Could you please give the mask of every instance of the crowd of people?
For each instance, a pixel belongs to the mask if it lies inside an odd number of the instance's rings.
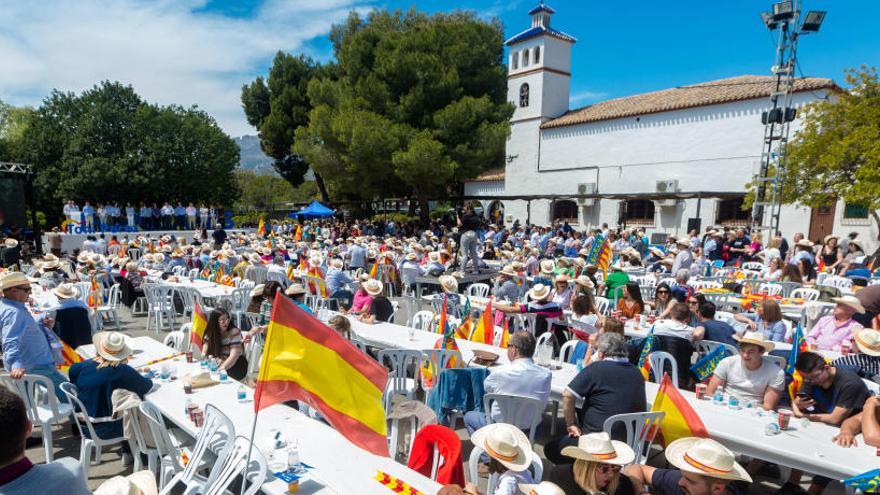
[[[497,271],[491,289],[499,322],[510,314],[535,313],[535,332],[513,331],[506,350],[510,363],[492,368],[483,385],[487,393],[514,394],[549,402],[551,372],[533,361],[538,337],[548,331],[557,350],[566,341],[566,329],[552,322],[570,309],[571,333],[587,342],[583,368],[565,389],[562,406],[566,433],[547,442],[543,454],[556,468],[535,485],[527,473],[532,450],[521,429],[529,425],[488,424],[481,411],[465,411],[464,422],[472,441],[486,452],[485,472],[499,474],[495,494],[532,493],[638,494],[648,485],[657,493],[738,493],[763,466],[757,461],[741,467],[730,450],[710,439],[684,438],[666,446],[666,458],[675,469],[660,469],[634,463],[622,429],[604,433],[604,421],[615,414],[647,411],[644,378],[637,365],[643,341],[624,337],[624,320],[653,315],[655,349],[670,352],[679,362],[679,387],[692,390],[696,382],[688,371],[696,342],[704,340],[729,344],[738,351],[720,362],[708,380],[709,394],[719,389],[769,410],[790,406],[795,416],[841,428],[834,442],[851,447],[860,431],[864,442],[880,447],[879,399],[872,398],[863,380],[880,377],[880,333],[873,327],[880,310],[880,285],[870,285],[874,256],[866,256],[859,240],[850,235],[841,246],[832,235],[817,247],[797,233],[791,243],[777,235],[765,247],[743,229],[708,228],[704,235],[668,236],[664,245],[651,245],[644,230],[611,229],[606,226],[585,231],[566,224],[538,226],[484,224],[468,206],[455,219],[418,229],[410,224],[325,220],[270,224],[267,235],[200,231],[194,238],[172,235],[91,236],[79,250],[16,259],[2,277],[0,307],[4,366],[14,379],[26,373],[46,376],[57,386],[68,380],[96,394],[85,406],[97,417],[109,406],[104,380],[143,397],[150,385],[136,378],[124,367],[128,353],[112,332],[95,336],[108,352],[64,375],[55,369],[60,345],[51,320],[31,318],[27,304],[32,280],[61,295],[71,296],[70,282],[105,277],[126,283],[136,292],[150,276],[168,279],[190,274],[232,285],[255,279],[248,312],[258,316],[252,328],[237,328],[229,312],[219,307],[209,314],[203,353],[215,356],[234,379],[245,379],[248,367],[242,346],[266,331],[276,294],[283,294],[309,312],[303,297],[318,290],[290,276],[292,268],[319,281],[325,296],[337,302],[338,309],[367,323],[390,321],[394,314],[389,288],[397,295],[414,286],[416,276],[438,276],[437,302],[443,300],[450,315],[461,315],[469,305],[460,295],[459,280],[466,272]],[[835,307],[804,334],[813,350],[848,351],[830,364],[814,352],[803,352],[794,364],[804,382],[793,401],[784,393],[790,380],[772,358],[777,343],[792,339],[777,299],[767,298],[728,322],[716,318],[719,307],[687,282],[726,266],[765,280],[816,284],[817,271],[852,279],[854,294],[828,294]],[[648,298],[636,280],[635,272],[676,280],[656,284]],[[593,257],[594,244],[607,242],[611,251],[611,263],[602,271]],[[7,444],[7,463],[21,462],[25,435]],[[339,315],[329,325],[347,338],[352,338],[348,319]],[[798,493],[801,473],[794,471],[781,493]],[[475,486],[448,486],[443,493],[474,493]],[[815,475],[811,493],[819,493],[828,480]],[[747,286],[734,278],[725,288],[739,292]],[[599,296],[610,300],[613,312],[599,310]],[[3,407],[16,408],[16,400],[0,397]]]
[[[192,230],[209,228],[216,224],[222,213],[221,209],[213,205],[200,204],[198,207],[191,202],[185,206],[181,201],[174,204],[165,201],[161,206],[157,203],[149,204],[142,202],[138,205],[127,202],[121,207],[119,202],[97,203],[93,205],[90,201],[85,201],[81,207],[71,198],[63,207],[63,213],[66,219],[79,223],[88,229],[96,232],[113,230],[117,228],[139,228],[143,230]]]

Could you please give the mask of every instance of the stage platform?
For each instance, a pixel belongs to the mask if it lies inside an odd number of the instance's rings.
[[[167,234],[175,237],[182,236],[190,243],[198,231],[193,230],[157,230],[153,231],[107,231],[103,232],[105,239],[109,242],[115,235],[120,242],[127,237],[128,240],[133,240],[140,235],[148,236],[153,239],[157,239]],[[95,235],[96,239],[102,232],[97,232],[93,233],[62,233],[62,252],[70,253],[75,249],[80,248],[88,235]],[[47,234],[43,234],[42,239],[43,252],[50,252]],[[247,233],[255,231],[255,229],[226,229],[227,234],[243,232]],[[209,237],[214,229],[208,229]]]

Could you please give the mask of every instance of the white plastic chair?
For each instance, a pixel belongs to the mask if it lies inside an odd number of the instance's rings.
[[[87,410],[78,398],[76,386],[69,382],[60,384],[60,386],[76,419],[76,424],[81,438],[80,461],[83,467],[84,477],[88,479],[89,468],[91,464],[100,464],[102,447],[123,443],[127,439],[123,436],[107,439],[99,438],[94,428],[94,423],[102,423],[118,421],[111,417],[94,418],[88,415]]]
[[[677,363],[672,355],[663,351],[654,351],[648,355],[650,366],[654,376],[654,383],[660,383],[663,377],[666,362],[668,362],[670,366],[670,376],[675,387],[679,389]]]
[[[250,440],[242,436],[237,436],[224,450],[216,462],[211,468],[209,476],[201,492],[205,495],[220,495],[225,493],[227,489],[239,475],[243,475],[242,483],[246,485],[242,495],[253,495],[261,488],[267,476],[268,464],[263,454],[257,447],[253,446]]]
[[[40,375],[24,374],[21,379],[16,380],[6,375],[0,377],[0,382],[21,397],[25,404],[28,418],[32,424],[41,428],[42,439],[47,463],[54,460],[52,429],[53,425],[64,423],[68,420],[72,410],[69,403],[59,403],[53,383],[46,377]]]
[[[760,271],[764,269],[764,267],[763,263],[759,262],[746,262],[742,264],[742,268],[743,270],[754,271]]]
[[[478,470],[478,466],[480,462],[480,458],[486,451],[480,446],[475,445],[470,454],[468,460],[468,468],[471,482],[475,484],[479,478]],[[536,452],[532,451],[530,469],[534,483],[540,483],[543,477],[543,466],[542,461]],[[488,480],[485,495],[493,495],[499,474],[491,474]]]
[[[180,454],[181,448],[166,427],[162,414],[154,404],[147,402],[141,402],[140,411],[148,426],[156,448],[158,460],[156,468],[158,472],[158,486],[160,490],[165,487],[169,479],[168,475],[172,476],[183,471],[183,462]]]
[[[764,357],[779,367],[784,370],[787,362],[785,358],[781,356],[773,355],[769,354],[765,354]]]
[[[422,360],[422,352],[417,350],[387,349],[378,352],[377,361],[384,366],[388,366],[390,371],[383,399],[386,411],[390,412],[392,395],[401,394],[410,399],[414,399],[417,388],[417,378]]]
[[[134,462],[133,472],[139,472],[142,468],[142,463],[141,454],[147,456],[148,462],[148,469],[155,474],[158,468],[157,464],[160,457],[158,449],[155,446],[155,440],[153,447],[149,447],[141,425],[147,420],[142,416],[139,408],[125,410],[123,414],[123,420],[130,420],[134,434],[134,441],[129,440]],[[150,436],[152,441],[152,433]]]
[[[598,313],[603,315],[607,314],[610,304],[610,300],[606,298],[598,295],[595,299],[596,309]]]
[[[117,331],[121,331],[121,323],[117,311],[120,299],[120,286],[117,282],[107,291],[107,297],[102,305],[97,308],[98,317],[102,319],[105,315],[115,324]]]
[[[762,294],[766,294],[770,296],[776,296],[781,294],[783,288],[781,285],[770,283],[763,283],[759,286],[758,293]]]
[[[703,340],[696,342],[696,349],[698,354],[702,356],[710,353],[718,347],[722,347],[726,349],[730,356],[734,356],[738,354],[738,349],[732,345],[724,343],[708,340]]]
[[[793,298],[801,298],[807,301],[816,301],[819,299],[820,293],[818,290],[810,288],[797,288],[792,291],[790,297]]]
[[[195,268],[188,270],[187,277],[191,279],[195,279],[199,276],[200,272],[198,269]]]
[[[473,283],[467,288],[466,295],[469,297],[478,297],[483,298],[488,297],[490,288],[487,284],[483,283]]]
[[[424,331],[432,331],[432,324],[434,320],[434,315],[432,311],[423,310],[415,313],[412,318],[408,324],[409,327],[415,328]]]
[[[547,331],[538,336],[536,340],[536,348],[550,341],[553,336],[553,332]]]
[[[650,450],[666,412],[652,412],[617,414],[606,419],[603,425],[603,431],[611,435],[616,424],[622,423],[626,430],[626,443],[635,451],[635,457],[631,464],[645,464],[648,458]]]
[[[579,342],[584,342],[578,339],[571,339],[563,344],[560,349],[559,356],[559,360],[564,363],[568,363],[570,358],[572,354],[575,350]],[[589,344],[586,342],[583,343],[588,346]]]
[[[493,403],[497,403],[501,416],[500,422],[515,425],[530,425],[526,428],[530,443],[533,444],[537,428],[541,421],[545,406],[544,402],[536,398],[507,394],[492,394],[484,394],[483,400],[484,410],[487,424],[494,423],[491,412]]]
[[[536,321],[537,315],[534,313],[518,313],[513,315],[513,331],[517,331],[524,330],[534,335],[536,328]]]
[[[735,321],[733,313],[726,311],[716,311],[714,320],[724,321],[732,326]]]
[[[155,325],[157,334],[166,326],[173,329],[175,318],[175,314],[173,300],[173,295],[175,292],[175,287],[166,285],[154,284],[143,284],[143,289],[148,305],[147,322],[146,327],[149,332],[151,320]]]
[[[440,371],[447,368],[450,360],[455,358],[458,366],[463,366],[464,364],[461,354],[459,350],[441,349],[431,349],[420,351],[422,355],[422,364],[430,363],[429,365],[432,370],[432,376],[439,377]]]
[[[230,313],[235,319],[237,327],[242,329],[242,322],[246,311],[250,301],[250,294],[251,288],[239,287],[232,291],[230,296],[231,304]]]
[[[91,282],[78,282],[73,284],[78,291],[77,298],[87,305],[89,304],[89,297],[91,294],[92,287]]]
[[[184,351],[184,344],[186,340],[186,333],[176,330],[168,333],[163,340],[163,344],[174,349],[179,352]]]
[[[132,262],[136,262],[140,260],[141,254],[141,250],[138,248],[129,248],[127,251],[127,255],[130,259]]]
[[[268,278],[268,270],[266,266],[262,265],[250,265],[245,271],[245,278],[254,282],[254,284],[262,284],[266,282]]]
[[[188,487],[195,485],[207,486],[207,478],[202,477],[197,474],[199,470],[206,461],[205,456],[209,450],[217,454],[218,463],[226,448],[231,445],[235,438],[235,429],[231,420],[215,406],[211,404],[205,404],[204,422],[196,439],[189,462],[182,471],[175,474],[162,489],[162,495],[170,494],[175,485],[182,483]]]

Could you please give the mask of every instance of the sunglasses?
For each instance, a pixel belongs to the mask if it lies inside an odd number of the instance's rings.
[[[660,290],[655,293],[659,294],[667,294],[670,292],[667,290]]]
[[[603,474],[607,474],[609,471],[615,474],[619,473],[621,470],[621,466],[613,465],[603,464],[598,467],[598,471]]]

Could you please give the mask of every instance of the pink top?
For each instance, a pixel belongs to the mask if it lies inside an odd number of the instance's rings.
[[[853,333],[857,332],[863,329],[862,325],[851,318],[841,323],[836,320],[833,315],[828,315],[820,319],[806,337],[806,341],[821,350],[837,350],[844,342],[849,341],[853,338]]]
[[[358,290],[355,294],[353,300],[351,311],[355,312],[359,312],[367,309],[371,306],[372,298],[366,291],[362,290]]]

